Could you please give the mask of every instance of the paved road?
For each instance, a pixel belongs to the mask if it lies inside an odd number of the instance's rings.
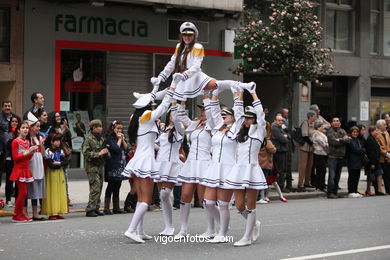
[[[281,259],[337,252],[335,256],[327,258],[322,255],[321,259],[390,259],[390,209],[389,205],[390,196],[357,199],[341,199],[331,200],[324,198],[318,198],[302,200],[294,200],[287,203],[276,202],[258,206],[258,218],[262,221],[261,236],[258,242],[249,247],[243,248],[234,248],[232,243],[215,245],[204,243],[170,243],[166,245],[152,240],[143,245],[133,244],[123,236],[132,214],[117,215],[94,218],[87,218],[81,213],[72,213],[64,220],[56,221],[34,222],[27,224],[14,224],[10,222],[10,217],[0,217],[0,259],[174,259],[193,258],[202,259]],[[201,233],[205,230],[205,218],[203,210],[198,208],[191,211],[190,220],[190,230],[192,234]],[[145,219],[147,233],[153,235],[162,230],[162,212],[148,212]],[[235,241],[241,237],[245,225],[242,217],[232,210],[230,234],[234,237]],[[340,255],[340,251],[385,246],[389,248],[344,255]],[[174,220],[177,229],[179,225],[179,211],[174,211]]]

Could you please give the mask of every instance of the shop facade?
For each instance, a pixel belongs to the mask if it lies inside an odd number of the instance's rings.
[[[172,55],[178,39],[180,23],[188,20],[195,23],[200,31],[199,40],[204,46],[206,56],[202,65],[203,71],[213,77],[220,79],[240,79],[230,71],[234,63],[232,53],[226,52],[222,49],[223,31],[237,27],[239,20],[226,16],[217,18],[208,16],[193,16],[191,10],[179,13],[156,13],[154,9],[146,5],[109,5],[101,7],[94,7],[87,3],[60,4],[41,0],[28,0],[25,7],[24,82],[24,110],[31,105],[29,98],[30,94],[36,91],[42,92],[45,97],[45,107],[48,111],[57,110],[68,118],[73,137],[75,152],[79,151],[84,135],[88,128],[88,121],[97,118],[102,119],[105,125],[114,120],[120,120],[127,126],[130,116],[133,111],[132,104],[135,100],[132,94],[134,91],[144,93],[151,90],[150,77],[158,75]],[[226,104],[232,103],[231,97],[226,96]],[[191,107],[195,107],[198,101],[194,100]],[[196,110],[189,110],[196,117]],[[72,167],[83,166],[77,163]]]

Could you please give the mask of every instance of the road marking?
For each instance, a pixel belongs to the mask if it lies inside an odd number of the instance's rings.
[[[390,249],[390,245],[386,245],[382,246],[370,247],[367,248],[355,249],[343,251],[341,251],[329,253],[320,254],[303,256],[291,258],[286,258],[280,260],[301,260],[314,259],[328,257],[343,255],[350,254],[354,254],[364,252],[374,251],[377,250]]]
[[[54,223],[58,223],[66,221],[64,220],[58,220],[54,221],[41,221],[39,222],[35,221],[29,222],[17,223],[13,223],[16,225],[26,225],[41,224]]]
[[[297,222],[291,222],[279,223],[273,224],[261,225],[264,227],[278,226],[283,225],[289,225],[304,224],[320,222],[323,223],[323,222],[327,222],[332,221],[330,222],[337,221],[341,221],[341,219],[339,218],[328,218],[326,219],[320,219],[307,221]]]

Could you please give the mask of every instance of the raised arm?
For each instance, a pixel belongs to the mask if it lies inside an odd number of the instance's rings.
[[[221,114],[221,110],[219,100],[219,96],[215,95],[213,91],[213,93],[212,98],[210,103],[211,113],[210,113],[214,123],[214,127],[215,129],[219,129],[224,123],[224,121]]]
[[[257,130],[259,137],[260,140],[262,141],[266,135],[266,126],[265,115],[261,102],[258,97],[256,93],[256,92],[252,93],[251,94],[253,98],[253,102],[252,103],[254,108],[256,112],[257,120]]]

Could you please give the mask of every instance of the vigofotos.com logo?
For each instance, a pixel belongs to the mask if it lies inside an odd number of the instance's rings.
[[[169,243],[200,243],[209,242],[213,239],[211,238],[198,235],[191,235],[187,234],[187,235],[179,237],[171,236],[154,236],[155,243],[156,242],[160,243],[164,245],[165,245]],[[234,242],[233,236],[225,236],[224,238],[227,243],[231,243]]]

